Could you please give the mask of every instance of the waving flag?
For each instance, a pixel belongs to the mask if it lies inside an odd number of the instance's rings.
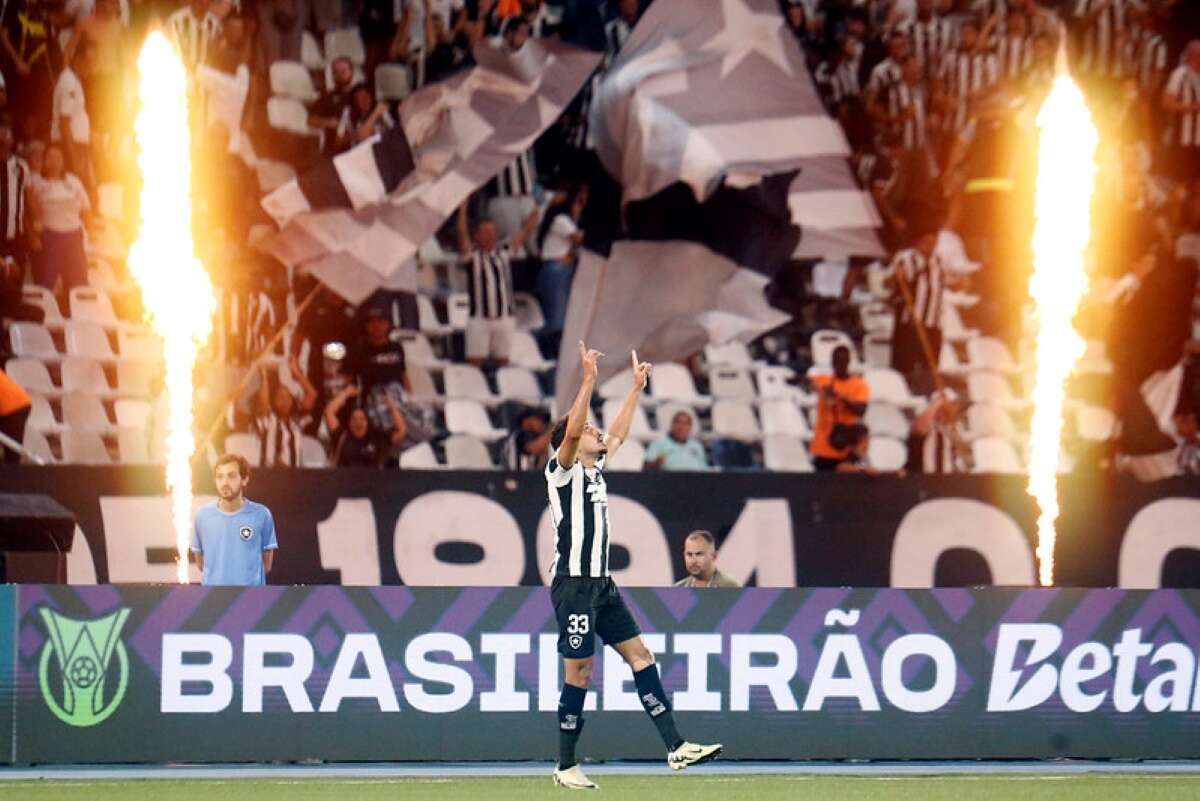
[[[598,65],[601,55],[551,41],[531,40],[513,54],[485,42],[475,47],[477,66],[418,91],[401,105],[399,127],[342,155],[270,193],[262,204],[282,228],[258,246],[289,266],[303,266],[349,302],[360,303],[387,280],[416,284],[394,276],[400,269],[412,269],[417,250],[473,191],[484,185],[506,164],[527,149],[557,118]]]

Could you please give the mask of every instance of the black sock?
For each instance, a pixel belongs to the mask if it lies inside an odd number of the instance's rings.
[[[564,683],[558,707],[559,731],[559,745],[560,753],[558,766],[561,771],[577,764],[575,749],[584,724],[582,713],[586,695],[586,689]]]
[[[656,666],[652,665],[633,674],[639,697],[646,711],[659,731],[665,745],[672,751],[684,742],[677,729]]]

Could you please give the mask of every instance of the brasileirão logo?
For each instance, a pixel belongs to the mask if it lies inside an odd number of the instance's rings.
[[[39,611],[48,633],[48,640],[41,652],[38,665],[38,679],[43,698],[54,715],[69,726],[90,727],[103,722],[119,707],[125,695],[129,674],[128,654],[119,636],[131,610],[124,608],[93,620],[75,620],[44,606]],[[118,673],[111,698],[105,699],[112,659],[115,653]],[[51,657],[56,658],[61,676],[61,684],[50,680]]]

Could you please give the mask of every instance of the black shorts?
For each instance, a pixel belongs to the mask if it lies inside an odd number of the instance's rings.
[[[611,578],[591,578],[555,576],[551,586],[551,598],[559,630],[558,650],[562,657],[580,659],[594,656],[594,635],[599,635],[604,644],[615,645],[640,635],[641,631]]]

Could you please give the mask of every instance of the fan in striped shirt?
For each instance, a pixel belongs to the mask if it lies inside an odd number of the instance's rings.
[[[1180,181],[1190,181],[1200,178],[1200,39],[1194,39],[1188,43],[1184,52],[1182,62],[1171,74],[1167,82],[1162,99],[1163,109],[1171,116],[1170,127],[1170,138],[1172,149],[1169,157],[1174,176]]]
[[[466,360],[478,367],[490,358],[502,366],[508,362],[515,327],[512,312],[512,259],[533,232],[540,217],[540,209],[536,208],[526,218],[520,230],[506,241],[500,242],[495,222],[485,217],[477,223],[472,234],[468,226],[465,202],[459,209],[457,219],[459,252],[468,265],[468,284],[470,299],[470,313],[465,333]]]
[[[916,18],[898,26],[897,30],[909,39],[911,52],[929,73],[937,68],[946,54],[954,49],[957,38],[955,27],[950,21],[936,13],[934,0],[918,0]]]
[[[578,766],[575,750],[584,722],[582,713],[595,655],[595,635],[617,652],[631,668],[639,699],[658,731],[668,751],[668,764],[674,771],[711,760],[719,754],[722,746],[689,744],[680,736],[651,651],[646,647],[639,628],[609,573],[610,521],[603,468],[607,459],[616,454],[627,436],[652,366],[632,355],[633,384],[607,435],[587,422],[601,354],[579,343],[583,380],[567,417],[557,423],[551,437],[552,456],[545,469],[550,510],[556,533],[551,598],[559,629],[558,648],[564,663],[564,683],[559,704],[559,762],[553,776],[556,785],[577,789],[595,789]]]
[[[928,121],[928,107],[925,87],[922,80],[923,71],[920,62],[915,58],[909,57],[901,68],[901,80],[888,88],[883,97],[878,100],[873,115],[898,136],[904,148],[911,150],[924,149],[927,145]]]
[[[937,83],[940,108],[944,116],[945,126],[949,133],[958,134],[969,120],[971,105],[995,86],[999,78],[999,68],[996,56],[984,51],[979,24],[975,19],[968,19],[961,24],[959,34],[959,47],[946,56],[940,69]]]
[[[866,86],[865,99],[868,108],[874,107],[877,100],[889,87],[901,80],[901,73],[902,65],[910,55],[909,41],[905,35],[897,31],[892,33],[888,39],[888,57],[875,65],[871,72]]]
[[[893,342],[892,367],[906,376],[926,361],[922,341],[922,333],[934,359],[940,352],[942,340],[941,321],[943,298],[946,287],[946,273],[939,254],[935,252],[940,226],[931,219],[923,221],[915,231],[913,246],[897,253],[891,263],[896,290],[893,301],[897,311]]]
[[[1129,26],[1131,10],[1143,7],[1139,0],[1077,0],[1074,12],[1080,42],[1079,67],[1084,73],[1103,78],[1117,77],[1120,71],[1120,39]]]
[[[1003,35],[997,36],[995,50],[1001,77],[1007,81],[1018,82],[1023,80],[1032,67],[1034,43],[1033,37],[1029,34],[1027,17],[1019,11],[1010,10],[1007,17],[1006,31]]]

